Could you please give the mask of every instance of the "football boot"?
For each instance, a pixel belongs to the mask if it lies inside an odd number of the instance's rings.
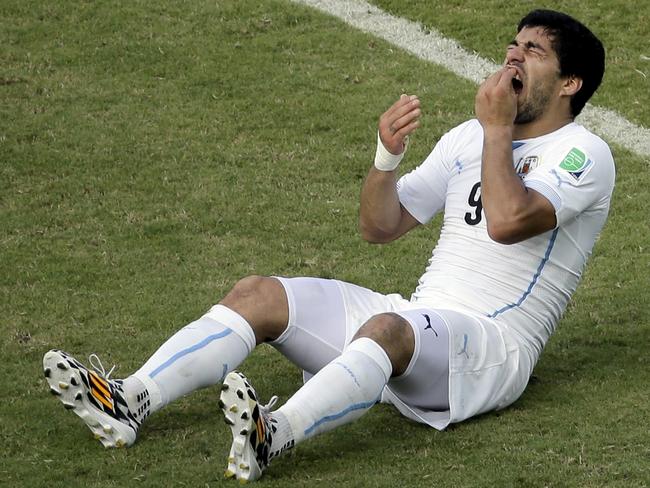
[[[65,408],[71,410],[82,419],[97,439],[106,447],[127,447],[135,442],[140,423],[127,406],[121,380],[109,379],[114,367],[106,373],[97,356],[92,354],[89,358],[92,369],[87,368],[73,357],[60,350],[50,350],[43,357],[43,370],[51,391],[63,404]]]
[[[277,397],[273,396],[268,404],[263,406],[259,402],[255,391],[245,376],[236,370],[227,375],[221,388],[219,405],[225,416],[225,422],[230,426],[233,438],[232,444],[228,458],[228,466],[225,473],[226,478],[235,478],[243,483],[258,479],[267,467],[274,456],[281,452],[273,453],[271,448],[275,426],[270,411],[277,401]]]

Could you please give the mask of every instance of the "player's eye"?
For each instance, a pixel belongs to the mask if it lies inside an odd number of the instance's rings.
[[[526,49],[527,51],[537,55],[542,55],[546,52],[540,46],[534,43],[530,42],[526,44]]]

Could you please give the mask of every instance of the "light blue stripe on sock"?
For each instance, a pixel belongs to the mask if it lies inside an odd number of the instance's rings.
[[[326,416],[320,419],[304,431],[305,436],[309,435],[312,431],[320,425],[324,423],[339,419],[349,413],[356,410],[369,408],[379,401],[379,398],[371,402],[353,404],[342,411],[336,414]]]
[[[221,332],[209,336],[198,343],[175,354],[170,358],[150,373],[149,377],[153,379],[156,376],[179,359],[206,346],[214,341],[225,337],[234,332],[231,329],[227,328]]]

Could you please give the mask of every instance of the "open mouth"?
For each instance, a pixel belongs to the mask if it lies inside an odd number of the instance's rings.
[[[518,73],[517,75],[516,74],[512,79],[512,85],[514,90],[517,95],[521,93],[523,89],[523,83],[520,78]]]

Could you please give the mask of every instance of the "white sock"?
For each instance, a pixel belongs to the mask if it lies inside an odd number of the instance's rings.
[[[305,439],[350,422],[360,417],[379,400],[382,391],[392,373],[392,366],[386,352],[375,342],[368,338],[361,338],[352,342],[341,355],[323,368],[301,388],[281,407],[270,415],[281,414],[285,416],[291,428],[292,439],[273,438],[273,446],[297,443]]]
[[[142,423],[151,412],[151,397],[146,387],[142,382],[132,375],[123,380],[115,380],[121,384],[125,400],[129,409],[138,423]]]
[[[150,398],[150,414],[182,396],[195,390],[216,384],[224,378],[226,374],[236,368],[250,353],[256,345],[255,335],[249,324],[241,315],[222,305],[215,305],[208,313],[183,328],[167,340],[139,370],[124,381],[125,394],[131,398],[142,393],[138,384],[144,387]],[[130,381],[133,376],[138,382]]]
[[[293,432],[288,420],[285,415],[278,411],[275,411],[269,418],[269,426],[273,433],[271,445],[269,451],[269,462],[274,458],[278,456],[283,452],[294,447],[295,442]]]

